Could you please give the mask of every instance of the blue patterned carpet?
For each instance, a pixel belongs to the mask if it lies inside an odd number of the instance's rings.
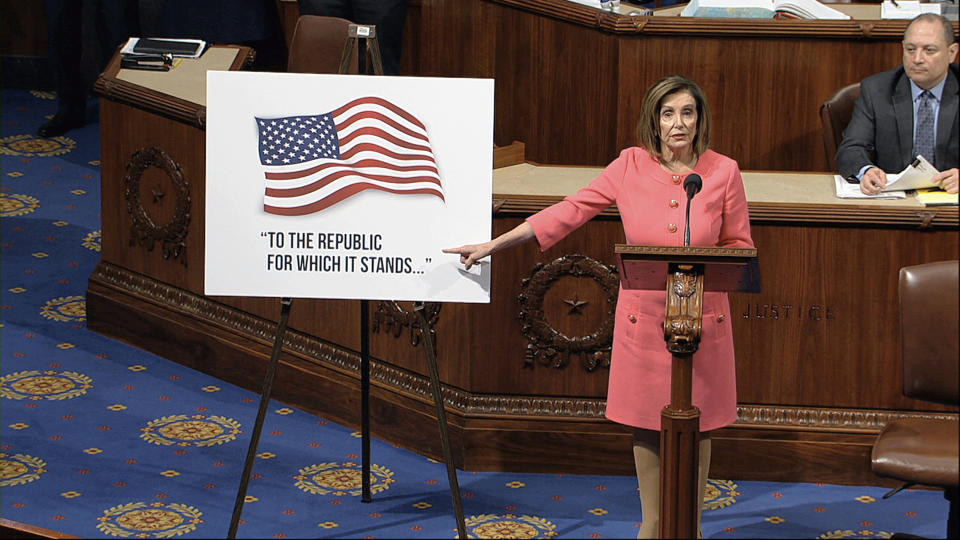
[[[0,517],[81,537],[225,538],[260,396],[89,331],[84,324],[86,280],[100,257],[99,134],[95,123],[53,140],[38,139],[32,134],[56,106],[50,94],[5,89],[0,106],[2,253],[0,420]],[[444,465],[375,439],[372,445],[373,502],[360,501],[360,440],[357,432],[274,401],[269,409],[237,537],[248,538],[455,538],[457,533]],[[714,479],[705,502],[703,533],[708,538],[885,538],[895,531],[941,538],[946,528],[947,505],[940,492],[913,489],[881,501],[885,488],[761,482]],[[634,538],[642,518],[635,479],[630,477],[459,472],[469,533],[475,538]]]

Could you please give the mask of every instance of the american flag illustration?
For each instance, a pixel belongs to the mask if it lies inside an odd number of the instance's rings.
[[[397,194],[430,194],[444,199],[437,165],[424,124],[408,112],[387,100],[376,97],[362,97],[354,100],[326,114],[265,118],[256,117],[259,136],[259,157],[265,173],[264,212],[281,215],[305,215],[321,211],[365,190],[374,189]]]

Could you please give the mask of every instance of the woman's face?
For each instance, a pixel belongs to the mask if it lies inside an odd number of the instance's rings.
[[[662,102],[659,114],[660,124],[660,138],[663,144],[675,154],[692,150],[695,137],[698,117],[696,101],[690,92],[683,90],[665,96]]]

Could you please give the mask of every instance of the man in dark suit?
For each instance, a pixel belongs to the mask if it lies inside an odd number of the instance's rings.
[[[90,58],[98,74],[105,67],[117,48],[136,32],[138,24],[138,3],[133,0],[45,0],[44,7],[48,28],[48,58],[53,77],[58,100],[56,115],[38,129],[38,136],[47,138],[60,136],[86,123],[87,96],[92,87],[92,78],[88,77],[85,69],[84,60]],[[93,27],[85,28],[84,23],[91,23]]]
[[[837,164],[840,174],[850,181],[858,181],[864,194],[878,194],[887,184],[887,173],[898,173],[907,167],[919,153],[941,172],[933,180],[949,193],[957,193],[960,186],[958,171],[960,164],[960,135],[958,125],[958,104],[960,92],[960,69],[955,63],[959,47],[950,21],[937,14],[922,14],[911,21],[905,32],[903,42],[903,66],[868,77],[861,82],[861,92],[837,153]]]

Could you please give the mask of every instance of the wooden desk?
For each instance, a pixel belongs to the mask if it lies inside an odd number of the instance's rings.
[[[606,166],[622,148],[636,144],[635,130],[644,91],[662,76],[675,73],[684,74],[702,86],[714,114],[713,149],[735,158],[744,170],[827,171],[818,109],[836,90],[877,72],[893,68],[901,62],[901,38],[908,21],[859,18],[877,11],[878,6],[837,4],[832,7],[852,11],[858,19],[841,21],[809,20],[708,19],[671,16],[680,8],[666,8],[649,18],[605,12],[566,0],[424,0],[411,12],[406,34],[417,39],[404,49],[404,72],[417,75],[483,77],[496,78],[495,142],[500,146],[524,140],[529,160],[546,164]]]
[[[825,175],[745,174],[754,238],[760,253],[764,293],[731,297],[738,358],[740,421],[715,436],[713,474],[717,477],[876,483],[866,459],[874,436],[887,418],[903,415],[949,415],[944,408],[901,397],[896,306],[896,275],[901,266],[958,257],[958,208],[923,208],[914,201],[835,201]],[[609,210],[544,254],[530,243],[494,258],[491,304],[427,304],[427,315],[434,321],[439,366],[457,465],[465,469],[632,474],[630,430],[603,419],[610,332],[617,290],[612,246],[624,240],[616,209]],[[99,80],[102,150],[102,256],[86,290],[89,328],[255,391],[260,390],[280,309],[278,298],[206,297],[203,293],[205,167],[204,106],[121,78],[115,61]],[[298,300],[293,307],[273,397],[350,426],[359,426],[359,303],[351,301]],[[409,303],[380,302],[373,306],[371,421],[374,435],[434,457],[441,456],[422,341]],[[589,181],[598,170],[579,167],[539,167],[523,164],[495,170],[494,234],[505,232],[530,214]],[[241,48],[225,70],[243,66],[249,52]]]

